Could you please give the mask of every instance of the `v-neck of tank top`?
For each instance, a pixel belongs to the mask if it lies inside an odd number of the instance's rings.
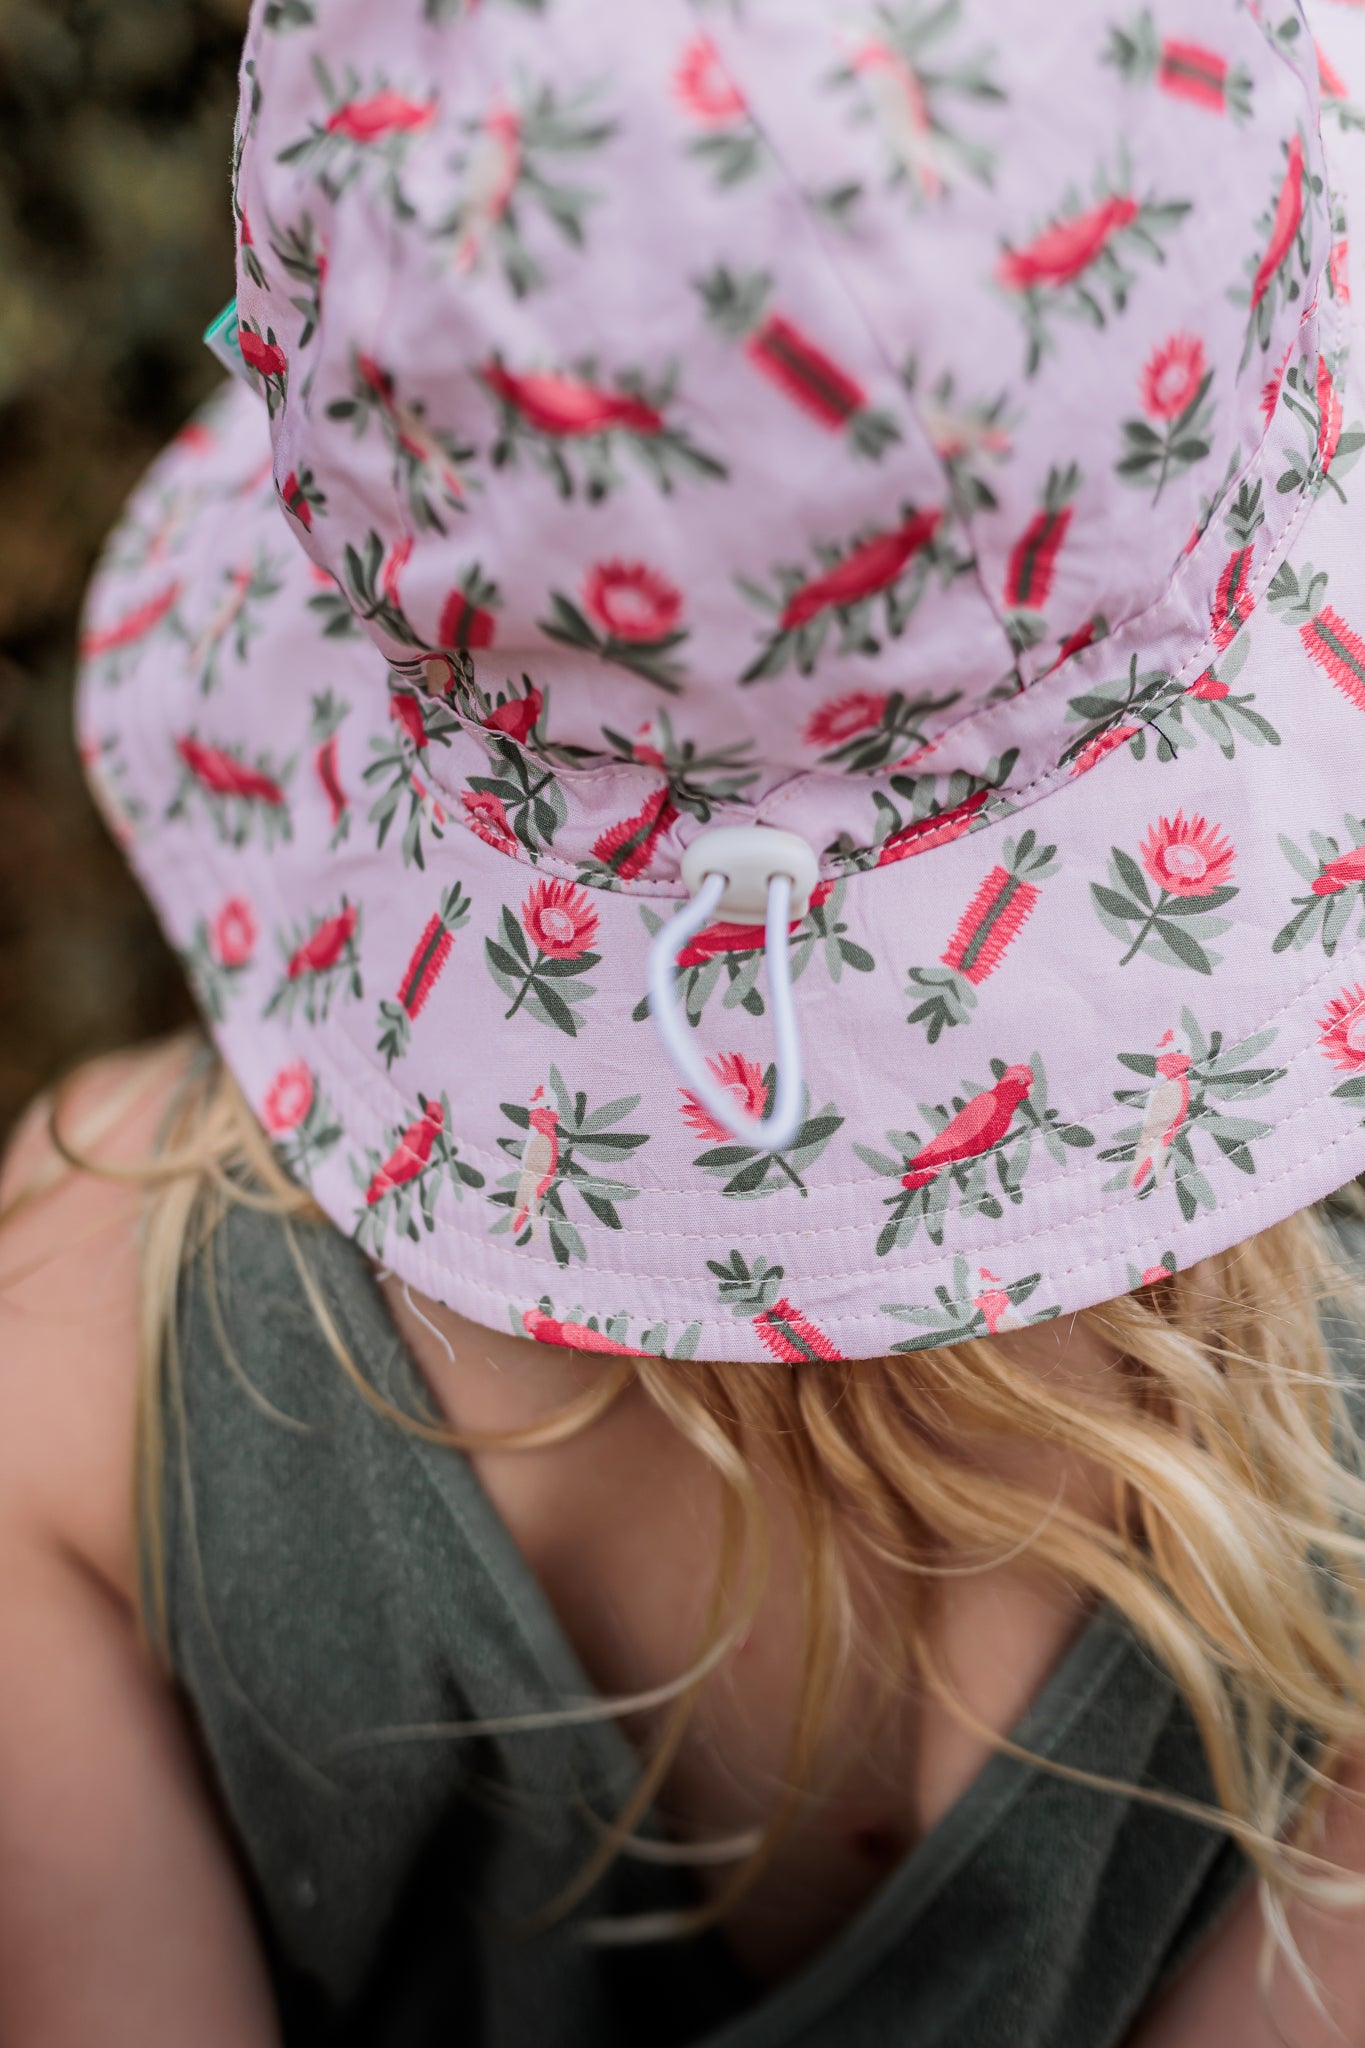
[[[874,1969],[1025,1791],[1033,1774],[1031,1766],[997,1751],[985,1763],[939,1821],[919,1839],[866,1903],[806,1966],[759,1993],[753,2004],[694,2043],[692,2048],[779,2048]],[[498,1589],[506,1615],[549,1693],[566,1705],[601,1711],[604,1698],[593,1686],[543,1589],[464,1453],[405,1433],[409,1454]],[[1006,1738],[1014,1745],[1055,1760],[1072,1729],[1136,1646],[1111,1609],[1102,1606],[1083,1625]],[[639,1782],[640,1761],[615,1721],[607,1718],[565,1724],[564,1733],[588,1750],[606,1782],[631,1788]],[[389,1385],[398,1399],[439,1414],[439,1408],[375,1286],[375,1299],[392,1334]],[[657,1814],[651,1808],[641,1827],[668,1839]]]

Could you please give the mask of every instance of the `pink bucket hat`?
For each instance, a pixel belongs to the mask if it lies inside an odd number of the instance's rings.
[[[1365,439],[1357,324],[1365,143],[1347,82],[1365,83],[1365,9],[1320,0],[1312,24],[1290,3],[874,0],[835,11],[819,0],[334,0],[257,3],[246,46],[236,179],[239,347],[249,374],[187,428],[137,492],[90,596],[78,717],[91,776],[255,1111],[338,1226],[409,1282],[480,1322],[590,1349],[793,1361],[909,1350],[1078,1310],[1245,1238],[1365,1170],[1365,544],[1352,467]]]

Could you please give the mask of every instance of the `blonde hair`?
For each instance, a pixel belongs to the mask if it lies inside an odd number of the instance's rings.
[[[1325,1221],[1309,1209],[1173,1276],[1083,1312],[1077,1320],[1118,1351],[1120,1400],[1104,1403],[1044,1381],[990,1337],[856,1363],[745,1364],[639,1359],[605,1360],[602,1379],[552,1420],[510,1437],[476,1438],[389,1407],[350,1356],[294,1238],[293,1224],[322,1214],[283,1170],[226,1068],[205,1053],[189,1070],[155,1159],[120,1173],[145,1188],[136,1493],[154,1595],[144,1621],[153,1642],[165,1641],[162,1563],[163,1411],[179,1385],[174,1306],[181,1270],[233,1202],[279,1214],[328,1345],[361,1394],[399,1425],[464,1450],[554,1444],[589,1427],[632,1382],[704,1457],[719,1479],[724,1510],[720,1562],[704,1638],[690,1667],[658,1695],[605,1703],[613,1716],[664,1702],[670,1710],[633,1796],[558,1909],[583,1897],[647,1811],[674,1757],[702,1681],[742,1632],[762,1595],[768,1540],[755,1456],[786,1483],[803,1555],[804,1650],[783,1807],[707,1908],[672,1921],[674,1931],[717,1918],[753,1880],[797,1809],[855,1627],[854,1570],[871,1561],[898,1584],[876,1647],[887,1697],[911,1675],[997,1750],[1013,1746],[970,1714],[935,1652],[934,1588],[942,1577],[1023,1553],[1086,1601],[1108,1601],[1167,1671],[1188,1703],[1202,1739],[1216,1804],[1212,1808],[1034,1760],[1043,1768],[1211,1820],[1236,1839],[1255,1866],[1266,1914],[1263,1982],[1278,1947],[1305,1981],[1284,1913],[1293,1894],[1339,1904],[1365,1902],[1365,1887],[1306,1847],[1345,1753],[1365,1745],[1357,1624],[1365,1605],[1365,1467],[1361,1435],[1319,1327],[1323,1311],[1354,1321],[1356,1282],[1338,1265]],[[1111,1527],[1004,1476],[983,1487],[963,1451],[982,1438],[1069,1453],[1103,1475],[1116,1505]],[[69,1168],[110,1173],[63,1133],[61,1091],[49,1118],[53,1143]]]

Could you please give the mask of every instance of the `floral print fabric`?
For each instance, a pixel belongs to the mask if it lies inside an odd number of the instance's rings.
[[[235,180],[241,353],[251,377],[192,422],[136,495],[89,600],[80,719],[91,777],[189,968],[212,1026],[288,1165],[373,1255],[466,1314],[552,1342],[725,1357],[833,1358],[912,1348],[1077,1308],[1251,1233],[1365,1165],[1365,602],[1352,497],[1365,413],[1352,356],[1352,202],[1365,157],[1350,81],[1365,83],[1360,10],[1165,0],[1153,6],[874,0],[837,18],[815,0],[667,0],[649,10],[571,0],[295,1],[256,7],[247,41]],[[664,1063],[643,1004],[647,944],[679,896],[681,851],[707,825],[742,821],[799,830],[821,855],[821,883],[790,939],[809,1095],[793,1145],[772,1154],[733,1142]],[[677,992],[717,1080],[756,1115],[774,1088],[761,928],[715,922],[679,954]]]

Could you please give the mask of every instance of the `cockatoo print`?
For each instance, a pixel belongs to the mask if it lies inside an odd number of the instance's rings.
[[[885,42],[870,40],[853,49],[850,66],[860,79],[875,116],[890,149],[905,170],[917,195],[929,201],[939,197],[945,188],[945,170],[939,140],[932,125],[925,91],[913,68]]]
[[[522,161],[520,121],[515,111],[503,101],[495,101],[484,118],[469,164],[460,217],[460,232],[454,252],[454,269],[463,273],[476,268],[489,232],[503,219],[520,177]]]
[[[528,1226],[533,1237],[544,1199],[554,1181],[559,1159],[558,1112],[545,1098],[545,1089],[539,1086],[532,1095],[529,1110],[530,1130],[523,1150],[513,1218],[513,1231],[518,1237]]]
[[[1149,1173],[1153,1174],[1159,1187],[1163,1184],[1171,1154],[1171,1148],[1185,1121],[1188,1111],[1190,1092],[1188,1076],[1193,1063],[1189,1055],[1178,1051],[1159,1051],[1156,1063],[1158,1077],[1147,1099],[1131,1185],[1139,1188]],[[1170,1045],[1174,1035],[1168,1031],[1160,1042],[1162,1046]]]

